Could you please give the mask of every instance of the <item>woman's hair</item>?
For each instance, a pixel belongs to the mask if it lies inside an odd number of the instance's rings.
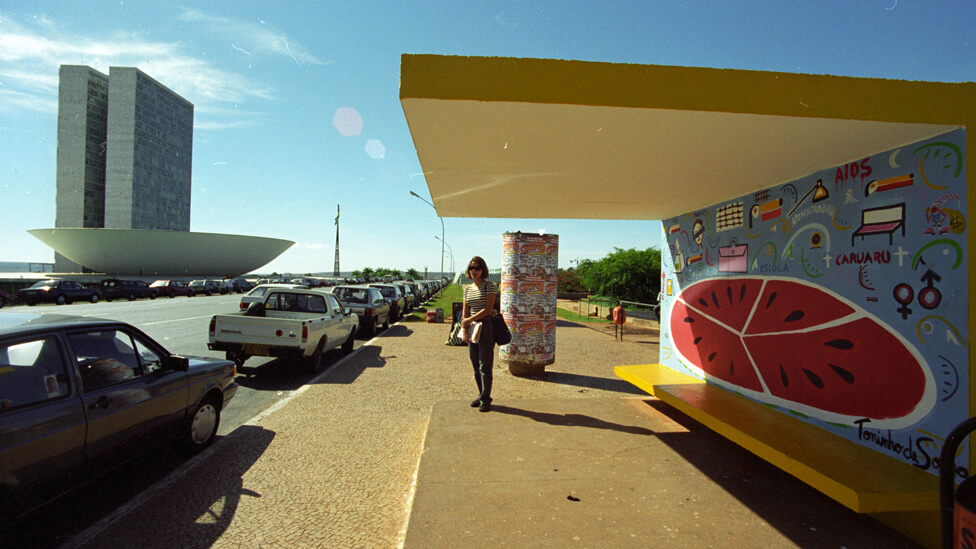
[[[488,276],[488,269],[485,261],[482,257],[478,256],[474,256],[468,263],[465,273],[468,278],[473,280],[473,278],[470,274],[470,268],[473,263],[477,264],[481,267],[482,273],[482,277],[487,280]]]

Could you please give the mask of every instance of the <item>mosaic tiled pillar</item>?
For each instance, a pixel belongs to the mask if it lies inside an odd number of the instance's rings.
[[[501,286],[501,308],[512,335],[511,343],[500,348],[500,359],[508,363],[511,374],[519,376],[540,375],[544,373],[545,366],[554,363],[558,268],[558,235],[526,234],[518,232],[503,234],[503,244]]]

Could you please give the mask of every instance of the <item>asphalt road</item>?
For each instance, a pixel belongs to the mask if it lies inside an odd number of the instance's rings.
[[[58,497],[38,507],[23,517],[14,532],[0,532],[0,547],[56,547],[101,519],[139,493],[184,464],[187,457],[164,444],[117,466],[82,486],[72,487]],[[209,320],[212,315],[238,312],[239,295],[207,296],[148,299],[77,304],[5,307],[2,313],[57,313],[119,320],[136,326],[175,354],[224,358],[222,353],[207,350]],[[315,376],[288,360],[253,357],[238,372],[239,390],[222,414],[218,436],[224,436],[291,394]],[[323,356],[326,370],[345,356],[337,348]],[[366,341],[357,338],[355,349]]]

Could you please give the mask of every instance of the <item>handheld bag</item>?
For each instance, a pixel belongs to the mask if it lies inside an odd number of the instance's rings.
[[[737,240],[732,238],[729,246],[719,248],[719,272],[723,272],[744,273],[748,272],[747,260],[748,248],[748,244],[738,245]]]
[[[497,312],[491,315],[495,340],[498,345],[506,345],[510,343],[512,339],[511,333],[502,314]]]

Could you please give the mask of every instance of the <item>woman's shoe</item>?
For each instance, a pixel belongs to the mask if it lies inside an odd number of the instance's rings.
[[[472,407],[477,407],[481,406],[481,403],[479,399],[475,399],[477,400],[472,401],[470,405]]]
[[[480,403],[479,410],[479,412],[488,412],[490,409],[490,403]]]

